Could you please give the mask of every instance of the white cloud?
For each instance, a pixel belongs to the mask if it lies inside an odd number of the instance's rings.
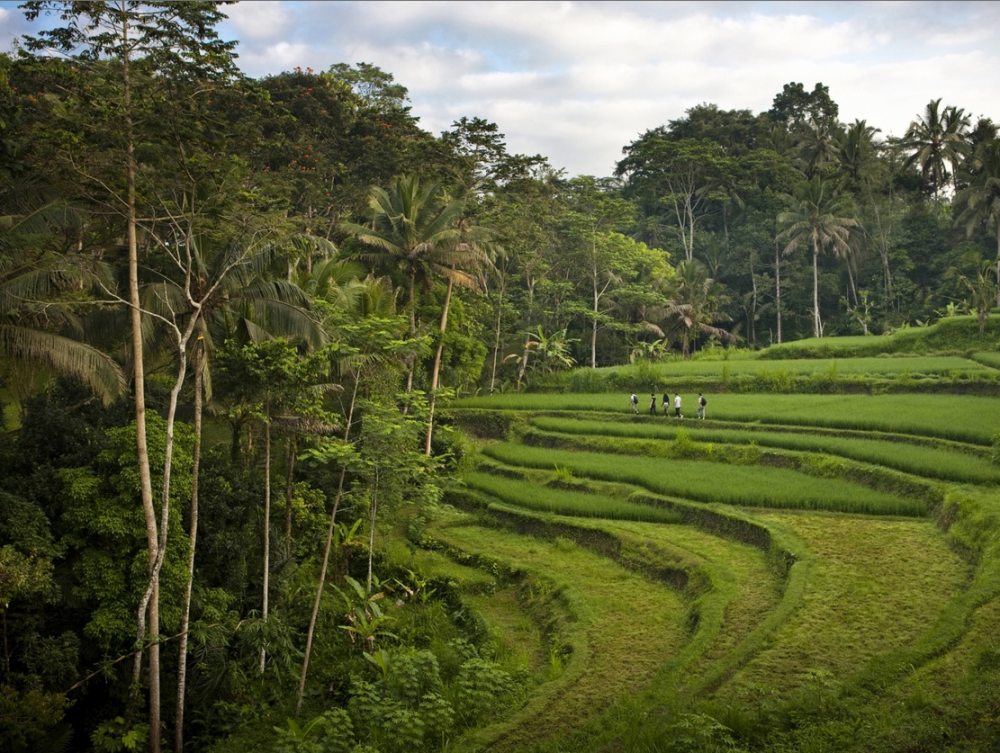
[[[818,81],[827,85],[844,121],[860,118],[888,133],[900,134],[932,97],[1000,121],[1000,3],[968,2],[252,2],[227,7],[229,33],[240,40],[240,66],[251,76],[262,76],[298,66],[324,70],[334,63],[369,62],[390,73],[409,90],[414,114],[435,135],[462,116],[480,116],[496,122],[513,152],[542,153],[571,173],[609,174],[625,146],[646,130],[683,116],[685,110],[706,101],[725,109],[767,110],[786,82],[799,81],[809,89]],[[0,0],[0,11],[16,7],[10,0]]]
[[[241,52],[239,62],[243,69],[263,73],[277,73],[299,67],[303,68],[310,67],[310,61],[314,55],[308,45],[283,41],[260,48]]]
[[[230,21],[237,31],[242,39],[272,39],[286,32],[292,24],[290,9],[287,4],[273,0],[261,0],[253,2],[241,2],[224,10]]]

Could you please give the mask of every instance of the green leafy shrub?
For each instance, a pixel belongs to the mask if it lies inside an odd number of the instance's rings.
[[[418,705],[424,695],[440,690],[442,686],[437,658],[428,650],[408,650],[393,653],[389,669],[385,679],[385,689],[391,698],[410,706]]]
[[[309,721],[306,725],[301,726],[293,719],[288,719],[285,728],[275,728],[279,740],[274,748],[275,753],[350,753],[354,749],[355,741],[352,721],[347,711],[341,708],[332,708]]]
[[[511,675],[492,662],[481,659],[471,659],[463,663],[452,689],[460,720],[465,724],[471,725],[509,706],[515,695],[518,687]]]

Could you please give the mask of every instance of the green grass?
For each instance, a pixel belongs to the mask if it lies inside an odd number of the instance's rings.
[[[659,494],[674,495],[704,502],[715,502],[743,506],[836,510],[884,515],[924,515],[927,506],[919,501],[901,498],[838,479],[818,478],[787,469],[744,466],[724,466],[702,461],[648,458],[528,447],[505,442],[484,448],[485,455],[511,465],[539,468],[565,468],[577,475],[611,481],[635,484]]]
[[[749,423],[802,425],[920,435],[988,445],[1000,424],[1000,399],[980,396],[941,394],[844,395],[764,394],[709,394],[708,419]],[[549,394],[530,393],[464,398],[455,402],[453,407],[508,410],[592,412],[606,410],[629,416],[628,394],[588,393]],[[686,393],[684,413],[689,417],[694,415],[696,395]],[[668,420],[660,414],[660,422]]]
[[[518,751],[543,737],[556,737],[570,733],[577,725],[598,714],[618,697],[639,691],[650,682],[664,661],[681,649],[685,639],[684,620],[687,611],[679,595],[667,587],[656,584],[566,540],[540,541],[500,530],[472,525],[453,525],[434,530],[434,535],[454,548],[498,559],[519,570],[543,575],[555,583],[575,619],[574,627],[581,635],[573,661],[586,669],[575,674],[542,704],[530,704],[515,723],[502,725],[503,734],[488,747],[493,751]]]
[[[977,352],[972,355],[973,360],[983,365],[993,369],[1000,369],[1000,352],[989,351],[985,352]]]
[[[992,373],[990,368],[967,358],[952,356],[901,356],[850,358],[763,360],[701,360],[681,361],[653,364],[652,369],[661,381],[673,379],[681,380],[691,377],[733,378],[743,376],[757,376],[781,373],[804,376],[818,375],[839,376],[885,376],[908,375],[913,377],[928,376],[951,376],[957,374]],[[596,369],[598,373],[609,371],[616,367],[604,369]],[[624,370],[629,367],[617,367]]]
[[[463,474],[462,479],[468,486],[491,495],[499,499],[534,511],[572,516],[595,517],[617,520],[651,521],[665,523],[677,523],[680,516],[672,510],[601,495],[544,486],[527,481],[522,481],[484,473],[471,472]]]
[[[901,751],[913,734],[913,750],[943,750],[951,740],[975,740],[962,750],[987,750],[1000,736],[996,713],[1000,693],[976,691],[977,678],[1000,677],[1000,644],[994,639],[1000,618],[1000,467],[988,460],[992,438],[1000,429],[1000,398],[900,391],[924,378],[950,373],[956,384],[999,368],[1000,317],[993,317],[987,339],[978,341],[966,322],[953,322],[889,338],[832,338],[796,344],[798,361],[760,361],[746,354],[635,368],[636,382],[619,391],[576,393],[509,395],[457,401],[456,414],[475,426],[480,415],[508,428],[479,435],[517,437],[519,442],[481,444],[483,470],[470,474],[470,487],[484,493],[483,513],[534,516],[612,534],[627,551],[678,559],[706,580],[689,599],[691,634],[679,651],[665,660],[642,693],[617,694],[605,714],[585,716],[538,743],[529,735],[539,717],[523,719],[529,730],[510,750],[557,751],[661,750],[682,738],[690,720],[702,712],[744,731],[747,750]],[[896,379],[887,395],[709,393],[708,421],[693,421],[695,393],[683,393],[687,421],[647,415],[649,384],[657,384],[657,400],[669,383],[694,385],[716,376],[807,380]],[[683,524],[644,522],[643,491],[627,497],[619,490],[632,486],[663,496],[646,500],[681,518]],[[875,357],[879,349],[921,353],[946,340],[959,344],[947,356]],[[949,721],[982,730],[971,736],[942,731]],[[640,394],[640,416],[632,416],[626,394]],[[843,355],[865,347],[870,357],[844,360]],[[714,749],[710,743],[677,744],[678,749]],[[578,574],[570,567],[558,577],[572,580]],[[755,456],[777,467],[752,465]],[[788,452],[757,452],[754,446]],[[674,442],[683,427],[685,442]]]
[[[763,521],[791,530],[816,556],[803,605],[775,634],[773,645],[754,658],[722,691],[723,696],[732,700],[751,688],[774,687],[790,690],[806,681],[807,672],[821,669],[841,681],[880,654],[909,645],[924,633],[953,596],[963,590],[970,572],[931,522],[888,520],[818,514],[768,512],[760,514]]]
[[[972,350],[1000,349],[1000,315],[991,315],[988,320],[985,334],[980,334],[978,320],[973,316],[959,316],[944,318],[927,327],[915,327],[899,330],[889,335],[810,338],[771,346],[760,353],[763,358],[818,357],[840,356],[845,357],[870,356],[886,353],[921,352],[950,352]]]
[[[677,422],[604,421],[544,416],[531,418],[531,425],[545,431],[578,435],[673,440],[682,427],[694,441],[743,445],[755,443],[761,446],[804,452],[825,453],[891,468],[931,478],[982,483],[1000,483],[1000,468],[984,457],[939,445],[926,445],[884,440],[841,437],[818,433],[709,428],[696,421],[681,425]]]
[[[712,587],[722,604],[718,627],[712,631],[710,644],[706,646],[693,665],[684,668],[685,677],[689,679],[715,662],[729,655],[780,602],[782,584],[775,578],[760,550],[748,545],[720,538],[689,526],[667,526],[622,521],[593,524],[641,545],[650,544],[670,547],[688,552],[702,562],[701,567],[711,570]]]

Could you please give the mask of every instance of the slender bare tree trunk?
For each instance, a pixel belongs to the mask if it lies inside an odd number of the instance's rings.
[[[263,522],[263,553],[262,596],[262,619],[265,624],[268,618],[269,606],[269,572],[270,550],[270,512],[271,492],[270,488],[271,432],[269,420],[270,414],[270,407],[268,403],[264,429],[265,437],[264,501]],[[266,662],[266,647],[262,646],[260,651],[259,668],[260,673],[264,673]]]
[[[141,313],[138,280],[138,257],[135,137],[131,106],[131,77],[130,58],[127,52],[123,57],[123,105],[126,136],[126,183],[127,239],[130,317],[134,386],[134,408],[136,423],[136,442],[141,498],[146,529],[149,577],[148,600],[144,599],[139,607],[137,621],[137,653],[133,671],[134,687],[137,691],[141,665],[142,645],[148,632],[150,637],[148,682],[149,686],[149,753],[160,753],[161,743],[159,632],[159,581],[156,563],[158,557],[159,539],[152,489],[146,425],[146,409],[144,395],[144,362]],[[122,24],[122,37],[127,46],[130,31],[127,18]]]
[[[516,389],[520,390],[526,371],[528,365],[531,339],[530,336],[526,336],[522,357],[519,361]],[[530,329],[532,319],[533,305],[533,296],[535,283],[534,279],[529,279],[527,287],[528,289],[528,311],[527,315],[526,328]]]
[[[411,270],[409,282],[410,332],[411,338],[415,338],[417,331],[415,307],[416,309],[415,292],[416,287],[415,280],[416,275],[415,270]],[[416,356],[410,358],[408,366],[406,389],[407,393],[411,392],[413,388],[414,375],[416,360]],[[407,410],[404,409],[404,416]]]
[[[504,278],[501,283],[498,293],[497,313],[495,327],[495,333],[491,374],[489,391],[491,395],[495,390],[496,376],[498,365],[499,352],[501,343],[501,332],[503,305],[503,300],[506,280]]]
[[[290,556],[291,552],[293,515],[293,506],[292,501],[294,489],[294,473],[297,450],[297,438],[294,434],[287,438],[286,457],[286,479],[285,498],[286,508],[284,534],[286,549]]]
[[[756,329],[755,327],[758,296],[758,290],[756,282],[756,278],[753,265],[753,257],[754,253],[752,249],[749,252],[749,268],[752,286],[751,311],[750,321],[748,323],[751,345],[756,347]]]
[[[299,684],[296,703],[296,715],[300,712],[303,701],[306,681],[317,619],[320,608],[336,526],[337,515],[343,495],[347,469],[346,463],[341,470],[335,499],[331,513],[319,578],[308,629],[302,669]],[[354,411],[360,380],[360,375],[355,373],[355,380],[350,403],[344,435],[345,442],[349,440]]]
[[[180,628],[176,710],[175,733],[175,753],[183,753],[187,658],[188,635],[193,588],[198,527],[198,505],[200,462],[202,433],[204,343],[200,338],[197,342],[194,358],[194,436],[189,529],[189,550],[187,568],[187,576]]]
[[[591,368],[596,368],[596,351],[598,328],[598,324],[599,302],[600,298],[598,290],[598,274],[596,254],[596,227],[592,237],[592,267],[591,271],[592,277],[593,315],[591,338]]]
[[[379,467],[377,463],[374,468],[374,484],[369,516],[369,532],[366,593],[370,595],[372,591],[373,579],[373,554],[378,501],[379,480]]]
[[[859,306],[859,301],[857,293],[852,269],[850,259],[846,259],[846,266],[848,275],[849,289],[849,294],[855,307]]]
[[[814,336],[818,338],[822,337],[822,325],[820,315],[818,289],[818,261],[819,253],[815,239],[813,242],[813,283],[814,281],[813,293]]]
[[[776,339],[779,345],[782,341],[782,322],[781,299],[780,257],[780,247],[776,239],[775,248],[775,291],[776,313]]]
[[[429,408],[428,425],[425,446],[425,456],[431,456],[435,406],[444,344],[444,338],[447,326],[451,295],[453,290],[453,281],[449,277],[446,294],[439,327],[440,339],[437,347],[433,366]]]
[[[871,201],[873,211],[875,216],[879,240],[878,247],[883,269],[885,295],[887,304],[892,306],[892,279],[889,261],[888,246],[884,228],[882,223],[880,211],[873,197]]]

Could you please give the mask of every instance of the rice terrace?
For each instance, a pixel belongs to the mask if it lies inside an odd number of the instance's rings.
[[[856,357],[852,339],[824,338],[813,360],[804,341],[790,359],[778,348],[743,357],[722,354],[650,368],[623,367],[600,374],[564,373],[544,391],[460,399],[448,410],[451,420],[475,437],[476,447],[443,512],[429,520],[410,556],[481,606],[485,625],[534,680],[525,705],[478,733],[471,748],[495,751],[716,750],[988,750],[995,743],[1000,718],[996,687],[1000,677],[1000,398],[1000,372],[987,365],[994,350],[947,356],[893,353],[893,337],[863,343],[886,352]],[[680,392],[691,409],[633,413],[628,404],[628,384],[643,395]],[[516,606],[537,629],[508,631],[490,606],[492,595],[509,610]],[[704,420],[695,419],[693,397],[703,389],[710,396]],[[607,392],[574,392],[576,379],[607,384]],[[793,390],[778,393],[764,380],[780,373]],[[457,564],[491,576],[489,584],[453,569]]]

